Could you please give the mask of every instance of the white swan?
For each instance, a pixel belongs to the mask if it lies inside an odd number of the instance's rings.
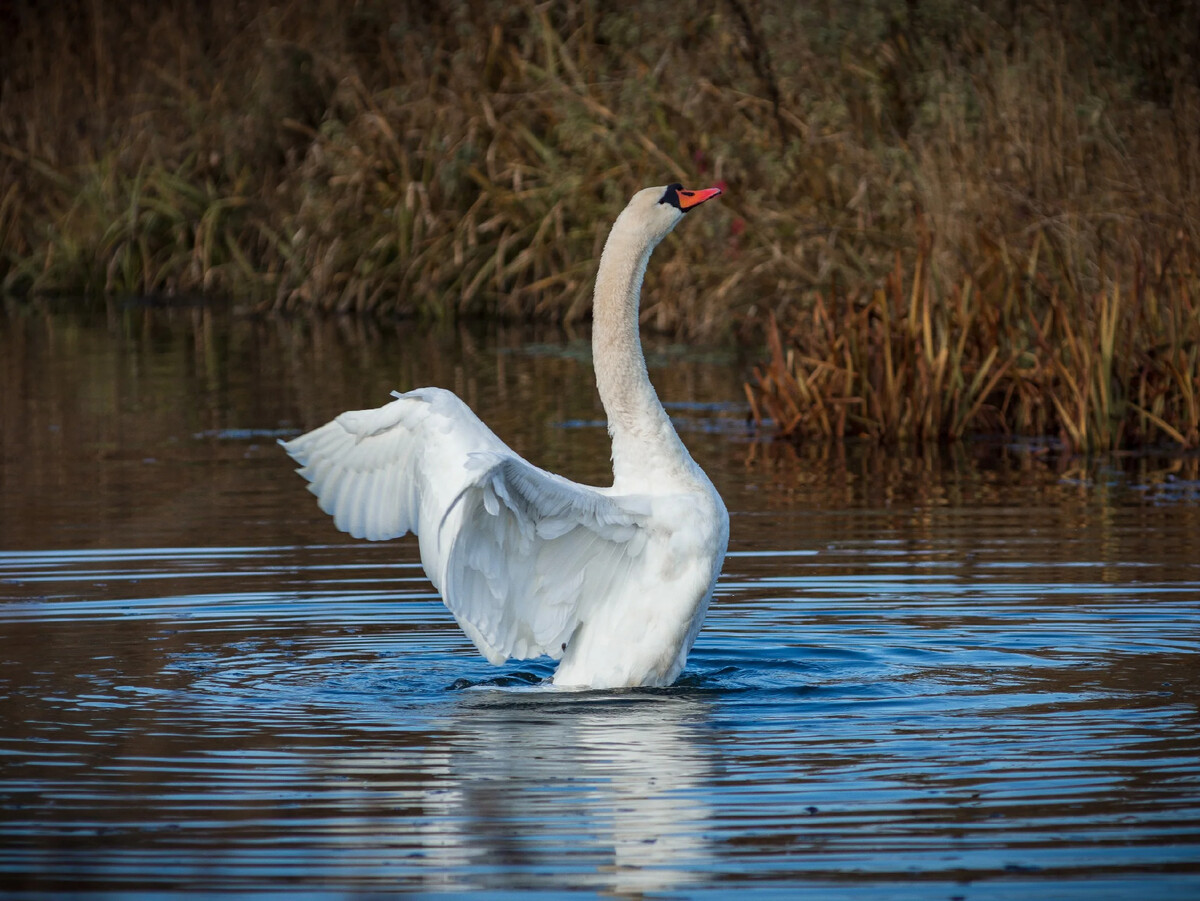
[[[614,477],[612,488],[586,487],[534,466],[509,449],[453,393],[432,387],[411,391],[378,409],[344,413],[326,425],[283,444],[336,526],[356,537],[381,540],[417,533],[423,568],[464,631],[492,664],[544,655],[561,660],[551,681],[562,688],[607,688],[669,685],[680,675],[703,620],[728,544],[728,514],[719,494],[685,449],[649,381],[638,333],[638,309],[643,276],[652,251],[689,209],[720,193],[719,188],[691,191],[672,185],[640,190],[613,224],[600,261],[594,296],[593,355],[598,390],[609,419]]]

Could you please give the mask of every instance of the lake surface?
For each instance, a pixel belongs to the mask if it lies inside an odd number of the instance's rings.
[[[88,315],[11,309],[0,331],[0,891],[32,897],[279,893],[312,898],[485,890],[497,898],[578,893],[622,897],[935,898],[1200,898],[1200,483],[1196,456],[1065,459],[1039,443],[980,442],[908,456],[856,446],[794,448],[757,439],[744,427],[743,363],[733,356],[649,340],[651,374],[688,444],[730,506],[732,541],[713,607],[680,683],[667,690],[570,694],[539,688],[551,667],[538,661],[491,667],[461,634],[421,573],[414,541],[358,543],[334,531],[275,442],[345,410],[386,403],[389,390],[435,384],[456,390],[521,454],[581,481],[604,482],[608,452],[584,335],[423,330],[409,323],[253,321],[206,309],[111,307]]]

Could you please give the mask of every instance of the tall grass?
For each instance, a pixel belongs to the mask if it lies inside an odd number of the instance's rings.
[[[589,312],[592,270],[607,228],[630,194],[646,184],[721,177],[719,162],[700,176],[693,165],[724,111],[703,100],[709,90],[682,46],[708,43],[720,18],[675,23],[668,7],[603,16],[593,3],[518,6],[485,0],[445,7],[364,2],[349,11],[329,0],[296,0],[268,10],[216,3],[225,15],[212,18],[181,0],[113,11],[101,4],[68,3],[19,15],[18,76],[4,94],[0,154],[8,203],[0,212],[5,287],[12,292],[224,291],[271,308],[580,319]],[[692,232],[647,300],[647,318],[662,328],[718,329],[731,298],[698,293],[719,269],[710,250],[719,225],[711,218]]]
[[[812,303],[783,328],[772,314],[767,333],[769,356],[746,389],[756,419],[772,418],[784,434],[797,438],[863,435],[887,443],[916,443],[960,438],[968,434],[1056,435],[1068,451],[1170,443],[1185,447],[1200,447],[1200,275],[1190,260],[1168,263],[1159,257],[1128,294],[1114,280],[1095,293],[1064,293],[1054,285],[1041,297],[1030,279],[1010,270],[1006,279],[977,284],[969,278],[943,291],[929,274],[930,255],[918,254],[911,273],[905,271],[898,253],[894,270],[874,290],[814,294]]]
[[[1195,266],[1200,230],[1200,8],[1194,4],[893,0],[840,4],[734,0],[702,5],[472,1],[444,4],[286,0],[281,3],[24,1],[0,13],[8,40],[0,83],[0,286],[9,293],[225,293],[254,309],[391,312],[441,318],[472,315],[573,320],[588,316],[592,272],[608,225],[634,189],[668,181],[728,185],[726,195],[661,250],[648,280],[643,319],[651,327],[709,338],[777,318],[781,340],[759,403],[796,404],[795,427],[805,433],[863,432],[885,438],[953,435],[980,428],[1059,430],[1074,447],[1159,439],[1195,444]]]

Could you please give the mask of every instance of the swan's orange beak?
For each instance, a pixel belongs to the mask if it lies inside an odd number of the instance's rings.
[[[694,190],[679,189],[677,193],[680,209],[685,212],[698,205],[722,193],[721,189],[716,187]]]

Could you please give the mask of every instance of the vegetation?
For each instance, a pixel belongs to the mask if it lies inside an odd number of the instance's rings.
[[[0,13],[7,40],[0,86],[0,284],[7,293],[141,294],[224,293],[257,310],[369,311],[442,317],[475,315],[572,321],[587,316],[594,263],[611,219],[637,187],[670,181],[728,185],[727,195],[663,248],[648,278],[645,324],[698,337],[768,327],[772,354],[748,390],[757,410],[797,436],[863,434],[887,441],[936,439],[985,430],[1058,435],[1075,448],[1161,442],[1200,445],[1200,280],[1200,6],[1187,2],[1014,4],[1000,0],[867,0],[853,4],[734,0],[702,5],[476,1],[447,4],[290,0],[265,6],[233,2],[20,2]]]
[[[929,252],[918,253],[912,277],[905,276],[900,259],[880,287],[852,292],[814,293],[812,305],[796,313],[785,335],[772,313],[768,333],[769,358],[746,389],[757,422],[769,415],[791,437],[865,435],[888,443],[956,439],[970,433],[1056,435],[1065,449],[1078,451],[1171,442],[1183,447],[1200,447],[1200,284],[1194,262],[1154,260],[1150,269],[1138,271],[1130,289],[1115,280],[1091,294],[1039,277],[1034,259],[1025,278],[1006,270],[997,254],[990,255],[993,280],[979,288],[970,276],[947,290],[935,288]]]

